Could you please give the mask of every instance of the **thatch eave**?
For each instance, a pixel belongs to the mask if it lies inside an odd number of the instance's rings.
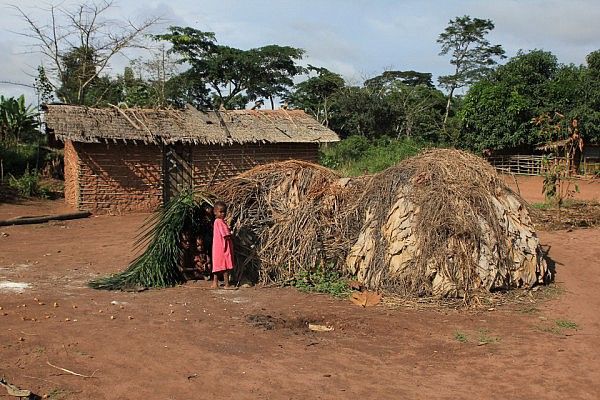
[[[331,130],[323,126],[301,110],[270,110],[260,111],[250,110],[216,111],[205,112],[189,108],[182,110],[126,109],[102,109],[63,105],[45,105],[44,117],[48,132],[52,132],[59,140],[86,143],[98,143],[115,140],[124,142],[131,141],[158,144],[189,143],[199,145],[224,145],[254,143],[325,143],[339,141],[339,137]]]

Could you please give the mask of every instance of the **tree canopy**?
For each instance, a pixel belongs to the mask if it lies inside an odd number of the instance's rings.
[[[325,68],[315,67],[309,64],[307,71],[315,75],[303,81],[296,84],[293,91],[286,98],[290,106],[305,110],[325,126],[329,126],[329,115],[332,103],[331,99],[333,95],[345,87],[344,79],[338,74],[332,72]]]
[[[23,10],[17,8],[31,29],[26,35],[35,39],[46,58],[44,66],[40,66],[34,87],[43,101],[52,101],[55,97],[65,103],[92,106],[125,105],[131,107],[182,107],[189,104],[201,109],[242,109],[253,101],[261,105],[267,101],[275,109],[275,100],[285,100],[285,107],[305,110],[320,123],[336,131],[341,137],[360,136],[366,139],[397,138],[450,144],[478,151],[485,149],[501,150],[519,148],[526,150],[545,140],[533,121],[541,115],[564,115],[565,120],[578,118],[585,142],[600,143],[600,49],[588,54],[583,65],[561,64],[554,54],[543,50],[521,51],[502,65],[496,65],[504,56],[503,47],[487,39],[495,26],[491,20],[462,16],[452,19],[438,38],[440,55],[448,56],[453,73],[438,77],[439,89],[434,86],[431,72],[404,69],[386,70],[359,83],[350,84],[337,72],[320,66],[300,64],[305,54],[301,48],[274,44],[248,49],[242,49],[218,42],[214,33],[190,27],[171,26],[165,33],[153,36],[154,50],[148,48],[143,58],[133,60],[124,70],[109,75],[107,67],[112,57],[127,47],[135,46],[145,30],[155,22],[154,17],[137,24],[117,23],[114,29],[104,15],[112,5],[111,1],[96,0],[79,6],[52,6],[48,9],[50,24],[37,23]],[[5,106],[20,110],[16,115],[32,115],[32,110],[19,105],[19,99],[4,99]],[[8,123],[3,122],[3,137],[15,136],[8,133]],[[455,94],[458,88],[465,88],[464,96]]]
[[[296,85],[288,98],[290,106],[302,109],[314,116],[318,121],[334,130],[343,137],[357,135],[372,139],[386,136],[395,138],[410,137],[422,140],[437,140],[442,121],[445,101],[443,93],[433,87],[430,73],[411,71],[385,71],[380,75],[368,79],[361,85],[347,85],[341,76],[326,69],[308,65],[308,69],[312,76]]]
[[[210,89],[212,96],[202,100],[213,107],[222,106],[226,108],[235,108],[260,98],[269,98],[273,107],[273,98],[285,96],[293,84],[293,78],[303,72],[303,68],[295,63],[302,58],[304,50],[287,46],[271,45],[245,50],[239,49],[224,45],[217,44],[214,33],[201,31],[190,27],[179,27],[173,26],[168,29],[169,33],[154,36],[155,39],[169,42],[172,46],[171,51],[179,55],[182,62],[190,65],[190,71],[200,82],[204,82]]]
[[[98,83],[98,78],[105,74],[113,57],[126,49],[137,46],[145,31],[159,20],[154,16],[137,23],[132,20],[116,20],[107,16],[114,5],[111,0],[96,0],[75,4],[49,5],[46,10],[47,22],[39,22],[33,19],[27,11],[17,6],[12,6],[29,27],[22,35],[34,40],[47,65],[43,72],[46,85],[53,86],[61,100],[73,104],[90,105],[86,97],[91,87]]]
[[[460,114],[463,146],[478,150],[486,148],[494,149],[529,148],[545,140],[540,134],[533,122],[534,118],[546,113],[559,113],[569,119],[578,118],[585,140],[593,142],[600,142],[600,78],[591,67],[559,64],[557,59],[550,51],[534,50],[527,53],[520,53],[498,68],[487,77],[473,84],[465,97]]]
[[[440,55],[450,55],[450,64],[455,68],[452,74],[439,77],[439,84],[448,91],[448,99],[443,123],[445,127],[449,114],[452,98],[455,90],[473,83],[482,78],[496,62],[496,58],[504,58],[504,51],[501,45],[492,45],[486,37],[495,26],[491,20],[475,18],[466,15],[451,20],[445,30],[439,35],[438,42],[441,46]]]

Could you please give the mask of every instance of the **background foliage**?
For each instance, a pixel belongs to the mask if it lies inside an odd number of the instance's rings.
[[[503,152],[531,152],[535,146],[548,140],[533,123],[539,115],[558,113],[568,120],[577,117],[585,143],[600,143],[600,50],[590,53],[580,65],[563,64],[548,50],[521,51],[501,65],[496,64],[505,55],[501,45],[490,43],[487,37],[494,28],[494,21],[463,16],[452,19],[439,36],[440,55],[448,56],[453,73],[439,78],[440,90],[433,84],[431,72],[409,70],[386,70],[359,83],[349,83],[338,73],[319,66],[300,64],[305,50],[272,44],[250,49],[241,49],[217,42],[216,34],[189,27],[170,27],[164,34],[151,36],[158,45],[116,75],[100,73],[108,55],[89,43],[74,43],[58,52],[59,79],[46,77],[47,70],[41,65],[34,85],[41,101],[59,101],[99,107],[113,105],[124,107],[182,107],[189,104],[201,109],[241,109],[249,106],[275,108],[278,101],[284,107],[302,109],[339,134],[343,142],[322,149],[322,163],[351,175],[367,172],[377,172],[426,146],[454,146],[480,153],[484,150]],[[39,136],[37,132],[37,112],[21,98],[0,98],[0,155],[9,170],[21,175],[34,160],[39,161]],[[92,14],[104,12],[104,8],[83,8]],[[455,95],[455,89],[465,87],[463,95]]]

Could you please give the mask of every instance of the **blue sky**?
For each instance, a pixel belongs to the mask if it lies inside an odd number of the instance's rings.
[[[492,19],[497,26],[489,38],[491,42],[501,44],[510,57],[520,49],[528,50],[538,48],[552,51],[564,63],[582,64],[589,52],[600,48],[600,0],[494,0],[439,0],[435,1],[391,0],[352,1],[280,0],[276,1],[202,0],[145,1],[142,7],[138,1],[117,0],[113,13],[115,17],[126,15],[135,19],[150,15],[161,16],[166,22],[153,30],[160,32],[169,25],[184,25],[215,32],[220,43],[243,48],[256,47],[272,43],[300,47],[306,50],[307,56],[303,62],[326,67],[341,74],[351,83],[358,83],[387,69],[412,69],[437,75],[450,73],[451,69],[447,58],[438,56],[439,46],[435,41],[453,17],[467,14],[475,17]],[[28,49],[26,39],[14,33],[25,30],[25,25],[8,6],[12,0],[1,0],[0,28],[0,79],[31,84],[34,68],[42,61],[39,55],[25,53]],[[44,20],[43,2],[30,0],[20,0],[17,4],[39,20]],[[0,83],[0,93],[15,95],[27,89]],[[121,57],[113,63],[112,73],[120,72],[127,61]],[[71,4],[68,0],[63,5]]]

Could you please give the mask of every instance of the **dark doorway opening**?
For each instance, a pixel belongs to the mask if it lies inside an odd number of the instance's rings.
[[[192,145],[179,144],[173,144],[165,145],[163,149],[163,172],[164,176],[163,189],[163,205],[184,191],[193,189],[192,147]]]

